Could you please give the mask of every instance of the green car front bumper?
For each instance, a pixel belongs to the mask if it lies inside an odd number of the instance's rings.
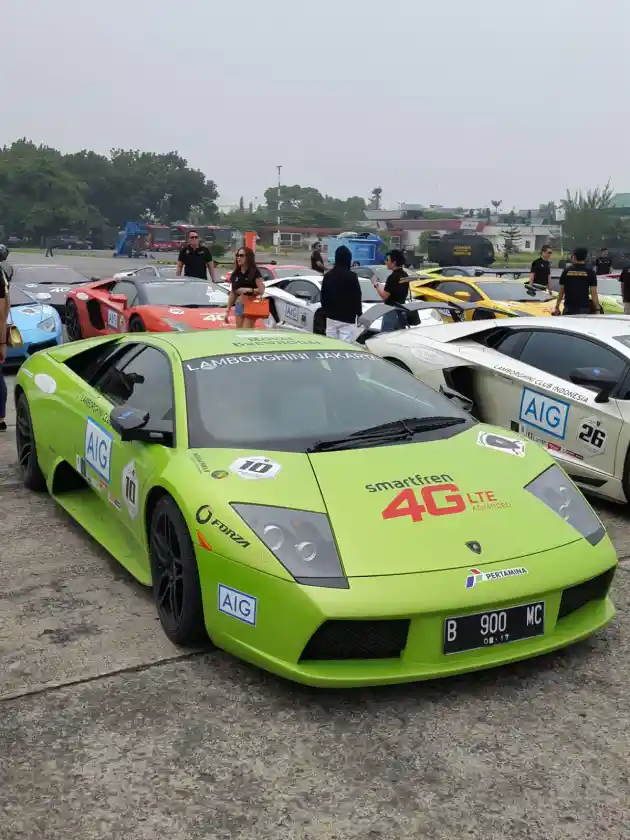
[[[349,579],[350,589],[327,589],[301,585],[260,572],[196,545],[206,627],[214,644],[264,669],[296,682],[319,687],[351,687],[419,681],[484,669],[541,655],[582,640],[609,623],[616,613],[608,592],[618,560],[607,536],[595,548],[582,539],[557,549],[489,565],[477,564],[476,570],[486,572],[524,566],[528,574],[485,581],[467,590],[468,569]],[[443,652],[446,619],[539,602],[545,601],[544,635],[448,655]]]

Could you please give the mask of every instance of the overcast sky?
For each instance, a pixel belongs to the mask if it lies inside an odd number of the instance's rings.
[[[160,151],[176,150],[218,183],[221,203],[257,198],[276,178],[276,165],[283,164],[283,182],[314,186],[334,196],[364,195],[380,184],[386,207],[401,201],[478,207],[503,198],[504,206],[531,207],[563,196],[565,188],[596,186],[611,177],[616,191],[630,191],[630,121],[625,112],[630,84],[630,0],[318,0],[313,4],[292,0],[125,0],[8,0],[2,8],[0,52],[4,99],[0,121],[0,145],[24,136],[67,152],[87,148],[106,153],[113,147]]]

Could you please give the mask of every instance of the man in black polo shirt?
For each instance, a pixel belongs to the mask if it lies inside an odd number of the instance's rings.
[[[541,256],[532,262],[530,270],[529,281],[533,284],[547,288],[548,291],[551,292],[551,269],[550,262],[552,255],[552,247],[547,245],[541,249]]]
[[[597,276],[600,276],[610,274],[612,269],[612,260],[609,255],[609,252],[607,248],[602,248],[600,251],[600,255],[596,258],[595,263]]]
[[[376,284],[373,285],[385,304],[393,306],[404,304],[408,297],[409,293],[409,278],[404,268],[404,256],[401,250],[395,249],[388,253],[386,259],[386,264],[391,272],[386,281],[383,288]]]
[[[326,270],[322,254],[322,242],[317,242],[312,246],[311,259],[311,269],[320,272],[318,273],[324,274]]]
[[[565,300],[563,315],[575,315],[590,314],[601,311],[597,291],[597,277],[594,270],[586,265],[586,261],[588,254],[587,248],[579,247],[574,250],[572,257],[572,266],[564,270],[560,280],[560,288],[555,307],[554,314],[560,315],[560,303]]]
[[[215,282],[215,271],[211,253],[209,249],[204,245],[200,245],[199,235],[197,231],[189,231],[188,236],[188,243],[180,252],[178,258],[176,276],[181,277],[183,271],[186,277],[202,279],[207,281],[207,273],[209,270],[211,281]]]

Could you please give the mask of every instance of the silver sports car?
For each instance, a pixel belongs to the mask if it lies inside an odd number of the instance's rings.
[[[365,342],[371,352],[404,368],[436,389],[446,388],[470,400],[472,413],[480,420],[502,426],[548,449],[583,491],[623,503],[630,501],[630,316],[532,317],[461,322],[381,333]]]

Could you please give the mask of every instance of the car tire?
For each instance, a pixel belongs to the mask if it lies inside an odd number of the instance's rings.
[[[131,319],[129,323],[129,332],[143,332],[147,330],[140,316],[134,315]]]
[[[316,311],[313,321],[313,330],[314,334],[322,335],[326,335],[326,317],[323,310],[324,309],[320,309]]]
[[[405,364],[401,361],[397,359],[389,357],[384,357],[384,360],[392,364],[413,375],[411,369]]]
[[[16,411],[16,442],[18,463],[24,486],[35,492],[42,492],[47,489],[46,480],[38,462],[35,438],[29,406],[26,396],[23,392],[17,400]]]
[[[73,300],[69,300],[66,302],[65,313],[65,323],[66,331],[69,341],[77,341],[83,339],[82,331],[78,309],[76,304]]]
[[[198,570],[194,546],[184,518],[178,506],[171,496],[165,495],[159,499],[152,513],[149,531],[149,550],[153,592],[158,616],[167,637],[176,645],[185,647],[198,645],[207,640]]]

